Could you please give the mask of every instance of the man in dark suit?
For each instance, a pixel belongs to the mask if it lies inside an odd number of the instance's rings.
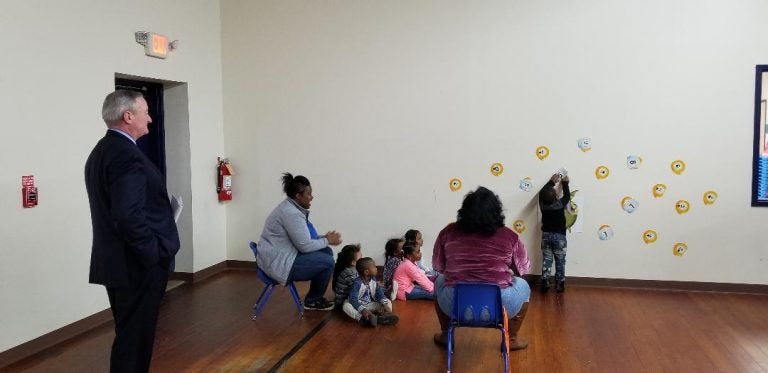
[[[111,350],[111,372],[148,372],[150,363],[160,303],[164,295],[170,266],[180,245],[172,210],[162,174],[136,146],[135,140],[148,133],[148,126],[151,122],[146,101],[139,92],[119,90],[106,96],[102,109],[102,116],[108,128],[106,135],[96,144],[85,165],[85,183],[89,199],[93,233],[93,238],[89,282],[105,285],[114,318],[116,335]]]

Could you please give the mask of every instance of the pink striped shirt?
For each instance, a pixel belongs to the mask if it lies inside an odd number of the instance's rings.
[[[499,228],[493,235],[469,234],[461,232],[455,223],[451,223],[440,232],[436,240],[433,252],[432,264],[435,270],[445,275],[445,286],[452,286],[457,282],[478,282],[495,283],[503,288],[510,287],[514,275],[510,267],[515,263],[520,275],[528,274],[530,264],[525,247],[515,232],[506,227]]]
[[[433,282],[429,280],[423,271],[414,263],[408,259],[404,259],[402,263],[397,268],[392,279],[398,282],[398,289],[396,299],[401,300],[406,300],[406,294],[411,292],[413,290],[415,282],[428,292],[432,292],[434,288]]]

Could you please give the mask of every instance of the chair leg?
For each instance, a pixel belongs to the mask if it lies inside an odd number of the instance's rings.
[[[264,289],[262,291],[257,299],[256,303],[254,306],[255,309],[261,302],[268,290],[271,285],[266,285]]]
[[[454,334],[454,329],[453,325],[449,325],[448,330],[447,353],[447,372],[450,373],[451,371],[452,356],[454,347],[454,340],[453,342]]]
[[[255,306],[256,310],[252,320],[255,320],[267,302],[271,294],[274,289],[274,285],[271,284],[266,286],[259,297]]]
[[[508,352],[509,350],[507,342],[507,334],[506,330],[502,328],[501,330],[502,340],[502,356],[504,361],[505,371],[506,373],[510,373],[509,354]]]
[[[299,313],[300,318],[303,318],[304,310],[296,288],[294,283],[292,282],[288,285],[287,285],[290,291],[297,309]]]

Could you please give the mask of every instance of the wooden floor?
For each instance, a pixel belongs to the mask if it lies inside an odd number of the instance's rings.
[[[395,327],[362,328],[338,312],[307,311],[303,319],[299,319],[288,291],[281,287],[276,290],[259,319],[251,322],[252,304],[262,288],[253,271],[229,271],[195,285],[183,285],[169,292],[162,305],[151,372],[444,372],[446,368],[446,351],[432,343],[432,336],[439,328],[431,303],[424,301],[395,302],[395,311],[402,318]],[[534,293],[521,336],[531,341],[528,349],[511,353],[510,360],[513,372],[768,372],[768,296],[732,294],[582,287],[570,286],[564,295]],[[113,336],[112,325],[106,325],[2,370],[7,372],[108,372],[109,349]],[[496,330],[458,329],[453,372],[503,372],[503,364],[498,350],[500,338]],[[302,294],[307,290],[304,282],[298,286]]]

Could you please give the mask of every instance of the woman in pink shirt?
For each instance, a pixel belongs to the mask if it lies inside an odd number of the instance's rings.
[[[442,332],[434,336],[435,343],[446,345],[448,325],[453,304],[454,284],[460,282],[496,283],[501,289],[502,301],[507,312],[510,316],[508,331],[510,338],[509,350],[517,350],[526,348],[528,343],[517,339],[517,333],[521,326],[527,310],[530,296],[530,286],[521,276],[528,272],[530,265],[525,248],[515,232],[504,226],[504,218],[502,205],[498,197],[491,191],[483,187],[478,187],[476,191],[468,192],[457,215],[457,221],[446,226],[439,234],[435,243],[432,262],[435,270],[440,273],[435,282],[436,312],[441,325]]]
[[[411,242],[407,242],[403,247],[403,261],[397,268],[393,278],[398,284],[397,294],[396,298],[400,300],[425,299],[432,300],[434,285],[426,275],[424,271],[417,266],[416,262],[420,261],[422,256],[420,247]]]

